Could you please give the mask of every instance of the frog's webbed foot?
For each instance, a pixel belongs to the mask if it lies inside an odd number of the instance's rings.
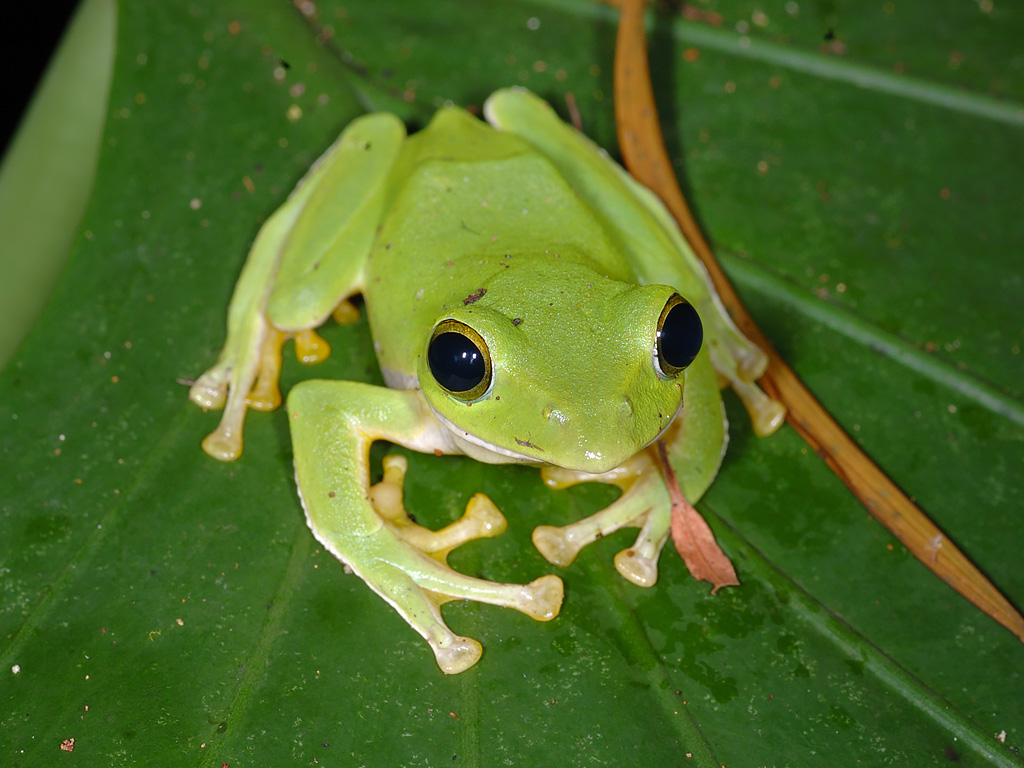
[[[545,484],[556,490],[583,482],[603,482],[618,486],[624,492],[617,500],[604,509],[588,517],[563,527],[538,526],[532,536],[535,546],[548,561],[560,566],[569,566],[585,546],[624,527],[640,527],[640,533],[633,546],[619,552],[614,559],[616,568],[624,578],[640,586],[654,586],[658,577],[658,558],[670,531],[670,502],[667,491],[648,453],[644,451],[616,469],[597,475],[554,467],[545,467],[541,474]]]

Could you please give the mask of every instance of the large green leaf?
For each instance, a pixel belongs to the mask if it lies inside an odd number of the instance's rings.
[[[222,340],[226,302],[253,233],[359,107],[396,109],[415,125],[445,100],[474,106],[499,85],[526,84],[566,113],[572,92],[588,134],[614,147],[610,81],[615,12],[581,0],[522,0],[289,4],[271,0],[167,1],[118,8],[116,62],[96,187],[56,292],[0,380],[0,510],[1,762],[5,765],[731,765],[1019,765],[1024,732],[1024,647],[929,573],[875,523],[790,429],[760,441],[730,398],[732,444],[723,471],[702,505],[744,582],[713,597],[666,551],[660,584],[647,591],[622,582],[610,562],[629,534],[597,543],[564,573],[568,597],[561,617],[546,625],[488,606],[451,605],[447,614],[457,630],[481,639],[487,652],[476,668],[450,679],[438,672],[428,649],[391,609],[315,545],[295,497],[285,415],[250,415],[245,457],[230,466],[211,461],[197,445],[217,419],[189,405],[181,383],[210,365]],[[695,4],[684,14],[653,19],[652,68],[666,132],[689,198],[756,319],[832,413],[1018,605],[1024,603],[1020,517],[1024,463],[1021,287],[1024,23],[1016,9],[993,3],[780,3]],[[413,455],[407,499],[416,516],[434,525],[455,518],[471,492],[488,492],[511,521],[509,533],[458,552],[458,567],[493,578],[524,580],[551,571],[528,542],[535,524],[573,519],[608,503],[607,487],[548,492],[532,470]],[[326,329],[336,353],[315,375],[379,381],[365,325]],[[36,212],[38,227],[59,226],[62,210]],[[311,372],[288,363],[285,384]]]

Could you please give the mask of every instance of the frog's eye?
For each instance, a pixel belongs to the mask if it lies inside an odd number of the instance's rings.
[[[462,400],[469,401],[477,399],[486,392],[491,383],[492,369],[488,347],[481,335],[465,324],[448,318],[439,323],[435,328],[428,346],[427,359],[430,370],[437,383],[448,393]]]
[[[674,378],[693,362],[701,348],[703,340],[703,332],[701,320],[693,306],[678,294],[672,294],[661,313],[657,326],[655,363],[660,373],[669,378]]]

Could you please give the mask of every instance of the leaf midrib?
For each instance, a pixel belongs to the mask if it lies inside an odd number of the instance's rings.
[[[883,355],[932,382],[956,392],[970,402],[1018,425],[1024,426],[1024,404],[981,379],[958,369],[942,359],[923,350],[899,336],[887,331],[834,303],[820,300],[769,270],[746,259],[719,251],[719,258],[725,266],[731,278],[742,288],[772,301],[792,308],[794,315],[815,321],[855,343]]]
[[[757,580],[771,587],[775,593],[789,595],[788,608],[821,637],[827,640],[846,658],[864,661],[866,670],[882,685],[909,702],[913,709],[930,719],[941,728],[956,736],[960,744],[974,750],[992,764],[1009,768],[1022,765],[1021,761],[993,742],[991,737],[978,723],[933,690],[872,642],[863,634],[842,620],[795,581],[777,568],[759,549],[746,539],[723,518],[711,511],[717,537],[732,553],[743,551],[745,568],[754,573]],[[707,503],[702,503],[700,508],[707,513]]]
[[[875,65],[785,45],[723,28],[718,28],[681,18],[674,18],[669,21],[673,39],[681,43],[701,47],[740,58],[768,63],[788,70],[877,92],[884,93],[978,117],[1017,126],[1024,126],[1024,104],[971,91],[967,87],[940,83],[925,78],[887,71]],[[531,4],[545,6],[567,13],[614,24],[618,15],[617,9],[597,0],[531,0]]]

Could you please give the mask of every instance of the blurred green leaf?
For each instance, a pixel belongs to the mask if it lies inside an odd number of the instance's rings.
[[[740,408],[729,398],[732,441],[723,471],[702,505],[744,582],[712,598],[667,551],[658,586],[644,591],[620,580],[610,561],[629,533],[598,542],[565,572],[567,600],[561,617],[545,625],[489,606],[451,605],[446,611],[455,629],[483,641],[486,656],[467,674],[444,678],[427,648],[393,611],[315,545],[295,497],[285,414],[249,416],[245,456],[230,466],[211,461],[197,445],[217,419],[189,405],[181,383],[209,366],[221,344],[226,303],[252,235],[343,125],[363,108],[391,108],[417,126],[445,101],[477,106],[496,87],[522,83],[567,113],[571,92],[588,135],[614,148],[610,81],[615,11],[580,0],[523,0],[288,4],[266,0],[205,4],[172,1],[119,6],[116,61],[98,175],[90,206],[48,309],[0,377],[2,664],[0,751],[4,765],[730,765],[1019,765],[1024,732],[1024,647],[910,558],[788,429],[765,441],[753,438]],[[818,397],[888,472],[1019,606],[1024,602],[1020,523],[1024,458],[1021,346],[1021,173],[1024,20],[1015,8],[988,3],[862,6],[707,2],[652,18],[652,68],[667,135],[692,204],[757,320]],[[406,493],[411,511],[431,525],[452,520],[473,491],[488,492],[511,521],[508,534],[459,551],[458,567],[490,578],[525,580],[552,570],[528,542],[534,525],[575,519],[609,502],[607,487],[550,493],[531,470],[413,454]],[[314,375],[380,381],[363,323],[325,331],[336,353]],[[289,362],[285,385],[311,373]]]
[[[109,85],[112,77],[116,15],[115,0],[90,0],[83,2],[62,37],[60,44],[0,164],[0,230],[3,234],[2,261],[5,275],[0,287],[0,368],[4,365],[41,312],[61,270],[91,196],[104,124]]]

